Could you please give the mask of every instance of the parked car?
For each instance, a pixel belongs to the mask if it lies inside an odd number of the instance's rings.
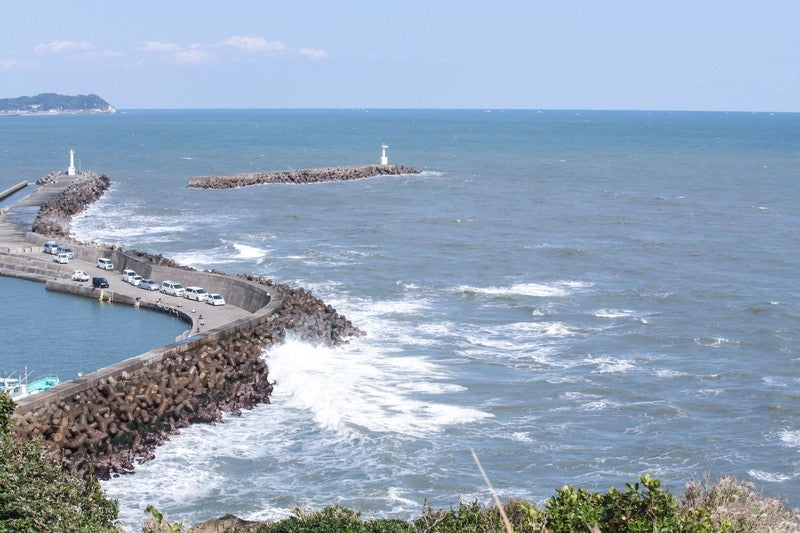
[[[174,281],[169,280],[165,280],[161,286],[161,292],[165,294],[181,297],[184,296],[185,290],[183,286],[179,283]]]
[[[138,287],[145,290],[156,291],[160,290],[160,285],[156,281],[152,279],[144,279],[138,283]]]
[[[203,288],[199,287],[190,286],[185,288],[185,297],[190,300],[195,300],[199,302],[207,300],[208,293]]]
[[[105,277],[95,276],[96,277],[92,277],[92,286],[96,288],[107,288],[109,287],[109,283],[107,279]]]
[[[74,252],[72,248],[65,246],[57,246],[56,253],[57,254],[63,253],[67,254],[68,258],[70,259],[74,259]]]
[[[122,272],[122,281],[126,282],[130,282],[131,278],[132,277],[136,275],[135,271],[131,269],[124,269]]]
[[[225,300],[220,294],[212,293],[207,295],[206,303],[216,306],[221,306],[226,304]]]
[[[71,274],[71,279],[74,281],[84,282],[89,281],[90,277],[87,273],[81,270],[76,270]]]
[[[49,254],[53,254],[58,247],[58,243],[51,241],[47,241],[43,246],[43,252]]]
[[[102,269],[107,270],[113,270],[114,266],[111,260],[107,258],[101,258],[98,258],[96,267]]]
[[[129,283],[134,286],[138,286],[141,282],[143,279],[143,277],[137,274],[135,275],[130,277],[129,279]]]
[[[53,261],[60,264],[65,264],[69,263],[69,258],[68,254],[64,253],[59,253],[54,257]]]

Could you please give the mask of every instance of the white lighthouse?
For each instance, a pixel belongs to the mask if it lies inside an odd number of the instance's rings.
[[[68,168],[67,173],[68,176],[72,176],[76,175],[76,171],[74,163],[74,150],[70,149],[70,163]]]
[[[383,143],[381,147],[382,149],[382,154],[380,160],[380,165],[388,165],[388,158],[386,154],[386,150],[389,146],[387,144]]]

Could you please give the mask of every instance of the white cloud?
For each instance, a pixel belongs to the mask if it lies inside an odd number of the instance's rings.
[[[233,36],[221,42],[222,45],[246,51],[261,52],[268,52],[277,53],[287,50],[287,46],[278,41],[270,41],[262,37],[237,36]]]
[[[82,61],[100,60],[117,57],[124,55],[120,52],[106,48],[99,48],[93,44],[86,42],[64,41],[54,41],[52,42],[39,44],[34,48],[34,52],[41,55],[55,55],[73,60]]]
[[[314,49],[306,48],[301,48],[299,51],[300,54],[305,56],[313,60],[317,60],[327,58],[328,54],[323,50]]]
[[[148,41],[142,46],[142,50],[146,52],[157,53],[174,53],[180,50],[180,48],[177,44],[157,41]]]
[[[34,49],[35,53],[46,54],[52,54],[71,53],[81,51],[88,51],[95,50],[95,46],[90,43],[83,42],[63,41],[54,41],[49,43],[44,43],[37,45]]]
[[[177,51],[173,57],[174,61],[181,64],[190,64],[195,65],[212,63],[216,62],[218,58],[215,54],[204,49],[201,45],[193,44],[187,48]]]
[[[191,65],[211,64],[217,62],[218,58],[217,54],[200,44],[193,44],[185,46],[169,42],[157,41],[147,41],[140,46],[139,50],[149,54],[157,56],[157,60],[163,60],[178,64]],[[146,63],[146,60],[141,59],[134,64],[141,66]]]
[[[0,59],[0,69],[4,70],[8,70],[16,68],[22,68],[30,65],[30,62],[25,61],[16,59]]]

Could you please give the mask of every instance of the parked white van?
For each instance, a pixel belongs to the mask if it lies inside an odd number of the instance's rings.
[[[113,270],[114,266],[111,260],[107,258],[101,258],[98,258],[96,267],[102,269],[107,270]]]
[[[122,281],[131,283],[130,282],[132,277],[137,275],[135,271],[131,269],[124,269],[122,272]]]
[[[183,297],[185,293],[185,289],[183,287],[180,283],[168,280],[163,281],[160,289],[162,293],[179,297]]]
[[[208,294],[206,290],[200,287],[189,286],[185,290],[185,297],[190,300],[195,300],[199,302],[207,301]]]
[[[54,262],[61,264],[68,264],[69,262],[69,257],[67,253],[58,253],[54,258]]]

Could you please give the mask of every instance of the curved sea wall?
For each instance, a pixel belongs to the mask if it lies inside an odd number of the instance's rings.
[[[235,413],[260,403],[268,403],[272,387],[262,351],[291,335],[307,341],[335,345],[361,333],[351,322],[309,292],[250,275],[236,276],[180,268],[158,256],[89,244],[75,244],[76,257],[94,262],[99,255],[113,258],[118,268],[134,267],[148,275],[177,277],[224,293],[231,304],[253,313],[229,323],[85,375],[42,393],[19,400],[13,416],[20,438],[40,437],[52,454],[62,458],[68,466],[80,472],[91,471],[100,478],[131,471],[134,464],[154,457],[154,449],[172,434],[192,423],[220,421],[223,412]],[[68,221],[81,202],[94,196],[98,182],[91,178],[71,191],[67,199],[59,195],[60,201],[46,204],[60,206],[48,211],[49,220]],[[71,285],[53,278],[52,266],[48,265],[48,271],[31,276],[63,291],[88,296],[92,288]],[[44,263],[6,253],[4,274],[22,273],[32,263]],[[120,295],[114,301],[132,304],[140,303]],[[31,241],[46,240],[45,236],[29,234]],[[50,232],[54,226],[44,224],[39,230]]]
[[[272,183],[280,183],[303,184],[333,181],[344,181],[386,175],[419,174],[418,170],[400,165],[373,165],[334,167],[253,173],[200,177],[194,177],[189,180],[187,187],[192,188],[225,189]]]
[[[40,437],[53,455],[58,456],[80,473],[92,469],[99,478],[131,471],[135,463],[154,458],[153,450],[181,428],[197,422],[218,422],[225,411],[235,413],[260,403],[268,403],[272,387],[268,379],[268,368],[262,356],[264,349],[292,335],[304,340],[332,345],[343,343],[361,332],[332,308],[303,289],[294,289],[261,278],[251,278],[253,282],[275,291],[276,298],[253,316],[126,360],[57,386],[49,391],[20,400],[14,414],[18,434],[23,438]]]

